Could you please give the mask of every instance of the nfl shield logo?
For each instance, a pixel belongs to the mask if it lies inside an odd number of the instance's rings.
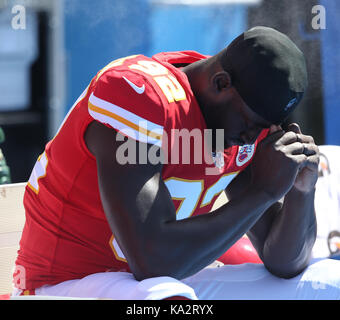
[[[255,144],[251,145],[244,145],[239,147],[239,151],[238,154],[236,158],[236,163],[238,167],[242,166],[249,161],[252,157],[254,153],[255,148]]]

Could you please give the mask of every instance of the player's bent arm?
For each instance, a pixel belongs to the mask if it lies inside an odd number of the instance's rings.
[[[261,217],[247,233],[248,237],[257,251],[261,259],[268,270],[275,275],[282,278],[290,278],[295,276],[301,272],[309,264],[311,250],[316,236],[316,225],[313,217],[314,213],[313,204],[314,198],[312,194],[303,195],[292,188],[284,198],[270,206]],[[250,183],[251,177],[251,164],[227,187],[226,193],[229,200],[243,192],[246,185]]]
[[[238,196],[242,186],[248,184],[255,185],[278,200],[283,198],[282,207],[278,204],[272,206],[254,226],[249,230],[248,235],[257,250],[267,269],[278,277],[289,278],[298,274],[308,265],[316,234],[316,222],[314,208],[314,193],[313,188],[317,178],[317,167],[318,159],[317,148],[312,139],[300,133],[295,132],[293,124],[288,132],[281,130],[274,131],[259,143],[255,156],[247,171],[241,176],[240,180],[228,186],[227,197],[232,200],[234,196]],[[296,127],[296,131],[300,128]]]
[[[184,278],[197,272],[218,258],[248,230],[271,204],[271,199],[265,194],[253,189],[241,194],[233,200],[213,213],[192,217],[181,220],[176,220],[176,212],[170,195],[161,177],[162,165],[142,164],[130,164],[121,165],[117,162],[116,155],[117,150],[122,143],[116,140],[116,131],[106,127],[98,122],[92,122],[84,136],[89,149],[95,157],[97,162],[98,182],[103,207],[109,224],[116,239],[126,258],[133,273],[138,280],[158,276],[171,276],[179,279]]]
[[[314,191],[306,193],[301,192],[293,187],[285,196],[280,212],[272,223],[272,227],[266,239],[265,245],[263,249],[263,255],[266,257],[271,257],[270,264],[267,265],[268,270],[274,274],[283,278],[290,278],[296,276],[306,268],[310,261],[313,247],[316,237],[317,230],[314,206]]]

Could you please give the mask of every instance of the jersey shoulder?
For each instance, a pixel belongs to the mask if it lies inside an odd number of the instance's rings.
[[[88,100],[88,110],[91,117],[96,120],[138,141],[156,144],[160,144],[164,126],[165,118],[165,111],[164,104],[157,89],[152,81],[152,76],[144,71],[144,69],[153,69],[148,73],[155,72],[156,66],[152,64],[152,60],[142,55],[131,56],[115,60],[99,71],[93,81],[91,93]]]

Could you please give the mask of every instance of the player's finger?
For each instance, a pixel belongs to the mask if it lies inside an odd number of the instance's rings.
[[[307,156],[304,154],[299,154],[295,155],[291,155],[290,158],[301,167],[305,166],[306,164]]]
[[[297,134],[292,131],[288,131],[290,132],[285,132],[283,136],[281,137],[279,142],[284,145],[287,145],[292,144],[296,142],[300,142],[297,136]]]
[[[304,154],[307,156],[318,155],[319,151],[317,146],[313,144],[308,144],[297,142],[294,143],[289,145],[285,147],[286,151],[294,155],[299,154]]]
[[[318,170],[319,162],[319,157],[316,153],[315,155],[309,156],[308,156],[303,164],[303,167],[306,167],[314,171],[316,171]]]
[[[280,139],[285,133],[286,132],[282,130],[278,130],[270,134],[264,139],[260,142],[263,144],[269,144],[274,142]]]
[[[298,134],[302,134],[301,130],[298,124],[296,123],[292,123],[288,125],[288,131],[291,131]]]
[[[284,147],[285,152],[287,152],[289,154],[294,155],[305,154],[304,152],[305,148],[304,144],[303,144],[299,142],[295,142],[290,144],[289,144]]]
[[[311,136],[300,134],[298,134],[292,131],[289,131],[285,133],[285,134],[280,140],[281,143],[285,145],[291,144],[297,142],[298,142],[308,145],[306,144],[315,145],[313,137]]]
[[[308,135],[306,135],[302,134],[301,130],[298,124],[296,123],[292,123],[288,125],[288,130],[291,131],[295,133],[297,137],[297,141],[303,143],[309,143],[314,144],[314,140],[312,136]]]
[[[307,139],[304,138],[304,136],[301,131],[300,126],[296,123],[292,123],[288,125],[288,132],[294,132],[296,134],[296,138],[298,142],[308,142]]]
[[[308,156],[317,155],[319,154],[319,150],[317,146],[314,144],[307,143],[303,143],[304,149],[303,153]]]
[[[296,134],[297,136],[298,141],[302,143],[305,143],[314,144],[314,140],[312,136],[300,134]]]

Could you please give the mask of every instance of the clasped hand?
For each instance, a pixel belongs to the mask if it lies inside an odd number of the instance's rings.
[[[318,176],[319,152],[318,148],[315,144],[314,139],[310,136],[302,134],[299,126],[295,123],[288,126],[288,131],[284,131],[280,126],[271,125],[269,134],[264,140],[259,143],[252,165],[252,185],[257,189],[264,191],[274,200],[278,200],[282,197],[293,187],[301,192],[308,193],[314,189]]]

